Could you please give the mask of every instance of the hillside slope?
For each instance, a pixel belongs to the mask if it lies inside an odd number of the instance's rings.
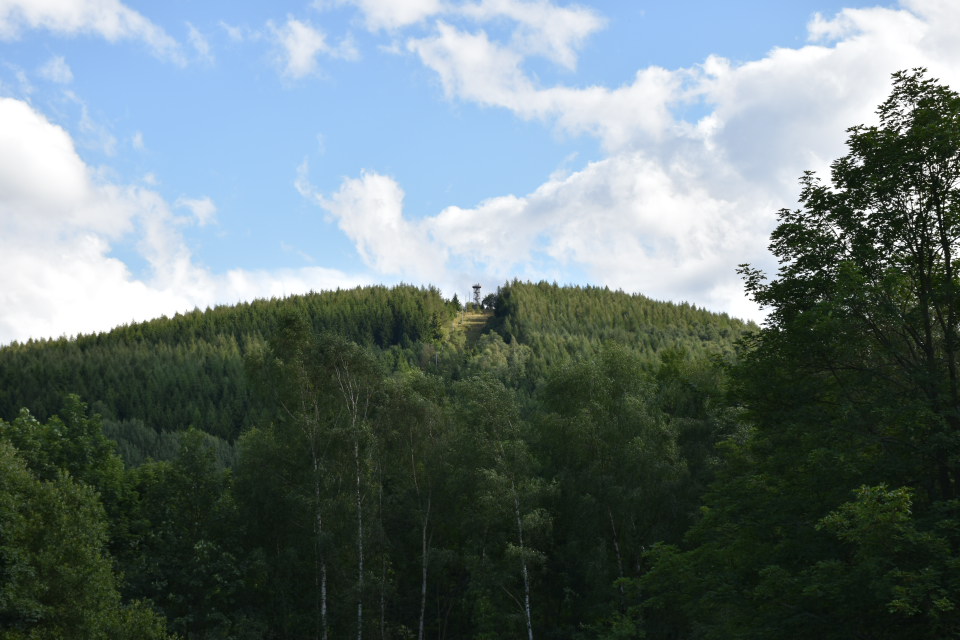
[[[332,331],[380,353],[390,366],[415,366],[455,379],[471,351],[494,344],[480,337],[494,330],[507,342],[529,346],[531,356],[514,382],[531,391],[548,369],[596,354],[604,342],[619,343],[653,363],[664,349],[679,349],[693,356],[731,353],[735,340],[751,327],[743,322],[684,304],[679,305],[595,287],[572,287],[514,282],[499,288],[494,318],[489,311],[462,314],[434,288],[376,286],[243,303],[128,325],[101,334],[15,344],[0,348],[0,418],[12,419],[23,406],[43,421],[61,409],[65,394],[77,393],[112,425],[129,423],[129,429],[174,432],[193,426],[230,441],[265,416],[250,394],[244,370],[244,355],[254,346],[269,339],[280,315],[293,311],[303,313],[316,332]]]
[[[532,349],[533,357],[531,367],[539,373],[556,366],[597,353],[604,343],[618,343],[652,362],[665,350],[681,350],[692,356],[732,354],[735,343],[745,333],[757,329],[755,325],[685,303],[678,304],[653,300],[642,295],[596,287],[570,287],[542,282],[535,284],[515,281],[500,288],[496,304],[497,330],[508,341],[516,340]]]
[[[9,345],[0,349],[0,418],[12,419],[23,406],[42,420],[60,410],[66,393],[78,393],[109,420],[140,420],[156,431],[174,431],[193,426],[230,440],[260,417],[246,384],[243,361],[248,348],[269,338],[281,314],[299,312],[309,319],[315,331],[334,331],[366,347],[382,349],[440,339],[444,328],[455,315],[455,308],[441,297],[438,290],[403,285],[392,288],[378,286],[311,294],[225,306],[123,326],[106,333]]]

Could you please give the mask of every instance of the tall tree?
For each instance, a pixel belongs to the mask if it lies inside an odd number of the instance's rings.
[[[257,386],[275,408],[276,422],[264,432],[252,433],[245,439],[247,443],[263,439],[259,451],[245,447],[247,459],[241,459],[241,485],[256,481],[256,460],[265,455],[287,460],[285,474],[290,482],[302,488],[306,477],[310,496],[301,496],[309,502],[313,530],[314,636],[327,639],[332,632],[330,580],[332,552],[342,550],[329,523],[333,518],[335,527],[343,527],[344,485],[349,486],[353,526],[353,558],[356,568],[352,590],[356,636],[362,638],[365,623],[364,605],[367,565],[368,513],[376,508],[367,497],[372,485],[374,425],[373,410],[383,382],[379,366],[366,349],[333,333],[315,334],[302,314],[286,314],[266,349],[250,357],[249,369],[258,381]],[[270,464],[285,464],[274,458]],[[307,471],[300,467],[306,461]]]
[[[829,185],[809,172],[802,177],[801,209],[783,210],[770,247],[782,266],[770,282],[758,270],[743,267],[748,292],[771,313],[736,373],[739,394],[752,428],[748,436],[726,442],[727,464],[684,554],[661,549],[657,566],[645,586],[657,595],[653,603],[682,603],[696,637],[794,637],[849,638],[953,637],[960,632],[957,568],[960,543],[960,381],[958,377],[960,298],[957,261],[960,245],[960,96],[918,70],[895,73],[892,95],[878,108],[879,125],[850,128],[847,155],[834,162]]]
[[[107,521],[96,491],[90,486],[73,479],[67,471],[59,468],[51,479],[39,479],[7,438],[0,437],[0,596],[0,627],[3,637],[13,640],[36,638],[90,639],[101,640],[118,637],[167,638],[163,619],[141,603],[123,606],[112,567],[112,560],[106,549]]]
[[[309,452],[309,497],[313,531],[314,637],[325,640],[329,637],[328,562],[327,535],[324,526],[324,515],[329,506],[325,484],[330,476],[330,440],[328,408],[325,404],[325,377],[315,347],[312,333],[304,316],[291,311],[281,318],[280,325],[266,350],[252,353],[248,360],[248,368],[260,392],[276,408],[278,423],[271,432],[261,435],[267,439]],[[257,457],[281,447],[272,446],[252,451]],[[258,438],[261,434],[251,434],[248,441]]]
[[[454,388],[462,430],[458,447],[469,447],[468,454],[474,457],[475,488],[482,528],[476,541],[478,559],[472,580],[478,587],[477,617],[473,620],[479,634],[503,633],[508,627],[508,620],[519,613],[525,630],[524,635],[530,640],[534,638],[533,570],[544,562],[545,554],[537,548],[536,538],[547,540],[553,518],[545,505],[554,487],[538,474],[538,462],[528,446],[527,426],[520,417],[519,406],[513,393],[497,380],[480,376],[459,382]],[[507,595],[514,611],[499,608],[495,603],[501,593]],[[513,587],[518,576],[520,593],[514,593]]]
[[[325,334],[317,345],[327,374],[328,386],[336,397],[337,420],[349,435],[353,457],[354,495],[356,525],[357,593],[356,601],[357,621],[356,632],[357,640],[362,640],[364,625],[365,546],[364,511],[364,500],[367,487],[366,478],[370,473],[369,454],[375,447],[371,440],[376,437],[371,423],[373,403],[378,395],[382,380],[379,368],[371,356],[359,345],[332,334]]]

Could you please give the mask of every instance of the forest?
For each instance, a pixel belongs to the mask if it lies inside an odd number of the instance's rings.
[[[960,96],[919,69],[898,72],[875,124],[850,127],[846,155],[833,162],[827,180],[809,172],[800,177],[799,208],[781,210],[769,246],[781,266],[773,276],[741,264],[746,292],[769,314],[762,327],[695,307],[602,288],[513,281],[502,284],[479,305],[444,299],[439,290],[405,285],[324,292],[195,311],[93,334],[0,347],[0,639],[379,639],[472,638],[615,639],[960,638]]]

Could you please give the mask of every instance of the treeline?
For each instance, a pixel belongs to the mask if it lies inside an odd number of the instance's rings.
[[[713,364],[669,353],[653,372],[638,355],[616,344],[559,372],[534,397],[523,397],[475,361],[471,375],[456,381],[416,369],[388,372],[376,353],[333,333],[314,334],[300,316],[292,315],[262,350],[249,356],[248,368],[259,397],[272,410],[268,420],[241,435],[233,469],[218,464],[217,442],[196,429],[181,434],[174,458],[125,468],[93,418],[75,398],[46,425],[23,413],[11,423],[0,423],[0,439],[16,447],[11,454],[39,481],[57,476],[81,485],[104,506],[90,520],[105,535],[83,538],[90,551],[77,560],[56,556],[64,571],[83,572],[85,557],[113,558],[115,571],[99,577],[110,596],[101,617],[108,620],[128,610],[166,622],[168,631],[190,638],[415,637],[572,637],[603,632],[616,612],[633,601],[617,581],[640,578],[644,551],[659,540],[677,541],[696,511],[697,498],[715,471],[711,443],[734,427],[730,414],[719,408],[723,378]],[[0,612],[10,629],[74,637],[98,637],[89,625],[81,636],[68,630],[77,605],[37,580],[24,584],[0,582]],[[47,556],[11,546],[23,573],[41,569]]]
[[[450,332],[459,304],[444,300],[436,289],[407,286],[367,287],[226,306],[121,327],[102,334],[14,344],[0,349],[0,417],[11,419],[25,406],[41,421],[57,412],[66,394],[73,393],[90,400],[93,410],[103,417],[108,432],[119,444],[126,462],[136,464],[149,458],[168,459],[175,448],[178,432],[194,426],[232,445],[243,431],[266,420],[268,409],[252,395],[244,369],[244,359],[273,335],[280,317],[293,311],[304,315],[314,332],[331,331],[374,350],[390,371],[412,366],[455,379],[473,374],[479,365],[492,369],[510,386],[523,384],[529,393],[549,369],[597,352],[603,341],[617,341],[652,363],[659,351],[670,346],[694,353],[728,354],[747,326],[724,316],[600,289],[514,283],[501,287],[496,298],[499,334],[484,336],[476,357],[468,358],[462,334]],[[225,461],[235,456],[220,445]]]
[[[494,301],[497,331],[508,341],[514,339],[529,347],[533,353],[530,372],[533,379],[540,377],[549,369],[564,365],[585,355],[598,353],[603,344],[614,343],[623,345],[653,362],[661,351],[679,349],[696,356],[706,355],[729,356],[733,354],[735,341],[757,327],[723,314],[713,313],[690,304],[655,301],[640,294],[630,294],[598,287],[562,286],[541,282],[536,284],[514,281],[498,290]]]
[[[103,511],[93,517],[105,536],[86,540],[91,554],[113,563],[114,572],[101,576],[112,599],[103,620],[134,610],[188,638],[300,638],[364,633],[382,637],[456,637],[547,632],[563,638],[601,629],[631,597],[616,581],[640,577],[643,551],[659,540],[677,541],[696,511],[697,498],[714,473],[713,443],[735,426],[722,403],[724,374],[716,355],[731,352],[732,335],[705,351],[700,341],[687,352],[678,338],[658,353],[641,341],[600,342],[605,312],[620,305],[620,315],[633,311],[634,297],[594,290],[591,297],[612,299],[592,310],[580,304],[582,290],[551,287],[557,306],[577,308],[591,348],[566,355],[563,366],[547,367],[517,336],[490,331],[472,346],[444,320],[428,334],[383,345],[317,317],[310,306],[275,302],[251,305],[269,313],[270,323],[248,335],[221,320],[231,314],[227,308],[137,326],[94,337],[12,346],[13,362],[32,363],[34,373],[52,367],[56,354],[75,354],[53,370],[65,380],[106,375],[110,386],[89,411],[75,397],[43,420],[21,412],[0,425],[0,437],[15,445],[17,458],[39,482],[64,472],[99,496]],[[48,604],[42,581],[31,584],[39,609],[23,608],[14,597],[4,615],[14,629],[63,629],[71,606]],[[167,371],[171,378],[145,394],[172,394],[155,407],[192,412],[193,418],[174,429],[155,429],[147,421],[166,414],[118,411]],[[335,295],[392,309],[416,295],[432,303],[413,307],[450,320],[456,310],[433,291],[401,287],[388,292],[398,299],[385,305],[366,290]],[[229,387],[243,390],[241,433],[234,441],[222,429]],[[502,317],[547,335],[554,320],[537,315],[535,306],[516,306]],[[496,305],[544,286],[515,283],[501,287]],[[184,376],[178,368],[207,373],[192,386],[175,386]],[[190,322],[189,341],[168,332],[169,323]],[[356,303],[347,318],[384,317]],[[111,354],[128,366],[114,372],[100,354]],[[207,314],[220,331],[204,341]],[[216,354],[227,366],[217,369],[204,354]],[[106,475],[89,474],[86,468],[113,469]],[[27,554],[28,571],[42,563]],[[239,348],[235,336],[253,335]]]
[[[270,336],[282,314],[295,310],[311,320],[314,331],[335,331],[362,345],[384,349],[392,346],[407,347],[419,342],[440,340],[457,310],[435,290],[407,286],[389,287],[377,286],[224,306],[125,326],[106,333],[9,345],[0,350],[0,416],[13,417],[21,407],[28,407],[42,421],[60,408],[65,394],[76,393],[95,402],[95,408],[105,419],[121,424],[137,419],[157,432],[174,432],[193,426],[230,441],[258,421],[263,413],[253,403],[243,370],[244,354]]]

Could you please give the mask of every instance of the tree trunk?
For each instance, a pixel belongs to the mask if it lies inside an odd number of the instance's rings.
[[[528,640],[533,640],[532,620],[531,611],[530,596],[529,575],[526,561],[523,555],[524,549],[522,520],[520,510],[519,498],[515,483],[511,480],[511,487],[513,492],[516,520],[518,532],[518,539],[521,556],[522,574],[524,586],[524,604],[526,621],[528,636]]]
[[[356,476],[356,497],[358,570],[357,593],[357,640],[362,640],[363,630],[363,601],[364,579],[364,559],[362,502],[361,493],[361,468],[359,450],[359,434],[355,433],[354,446],[354,452]]]
[[[622,557],[615,521],[609,504],[607,508],[612,534],[612,540],[617,562],[618,576],[621,580],[625,577],[624,573]],[[625,595],[624,588],[622,582],[618,582],[618,589],[622,600]],[[621,607],[623,606],[623,602],[621,600]]]
[[[428,495],[426,510],[422,520],[421,533],[421,555],[422,561],[421,584],[421,597],[419,623],[418,640],[424,640],[425,617],[427,590],[428,562],[429,553],[428,544],[428,527],[431,503]]]
[[[327,599],[327,570],[323,548],[322,537],[323,529],[321,503],[320,470],[317,454],[313,451],[314,490],[315,498],[315,587],[319,595],[319,631],[314,633],[322,640],[328,640]]]

